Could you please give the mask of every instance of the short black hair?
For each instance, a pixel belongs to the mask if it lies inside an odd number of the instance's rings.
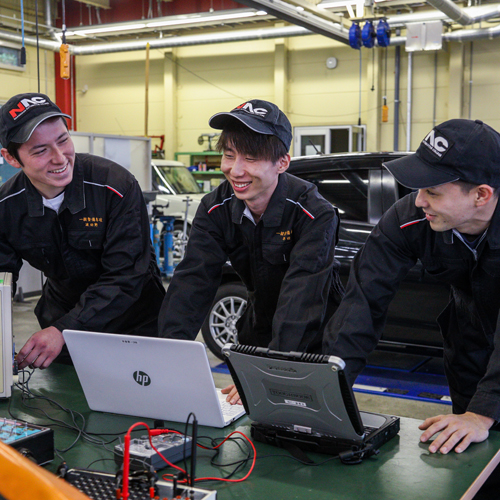
[[[255,132],[237,120],[234,120],[224,128],[220,136],[216,145],[216,151],[221,152],[227,149],[232,148],[242,154],[250,156],[256,159],[270,161],[275,164],[283,157],[287,155],[288,151],[285,145],[279,138],[273,135],[262,134]]]
[[[7,146],[6,148],[9,154],[12,156],[23,166],[21,159],[20,159],[18,150],[22,145],[22,143],[18,143],[14,142],[11,141]]]
[[[461,180],[457,180],[459,181],[454,181],[455,184],[459,185],[459,186],[464,194],[468,193],[473,189],[481,184],[472,183],[467,181]],[[493,188],[495,197],[496,196],[498,196],[500,191],[500,187],[498,187],[490,186]]]

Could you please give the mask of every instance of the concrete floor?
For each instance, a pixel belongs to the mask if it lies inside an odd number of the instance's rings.
[[[422,420],[428,417],[443,414],[451,413],[451,406],[442,404],[424,402],[386,396],[361,393],[355,393],[356,399],[361,410],[370,411],[418,419]],[[13,307],[13,328],[17,352],[31,335],[39,329],[39,325],[33,313],[38,297],[24,298],[24,302],[14,302]],[[230,375],[214,373],[214,379],[217,387],[224,387],[231,383]],[[207,348],[207,353],[211,366],[217,365],[221,362]],[[196,339],[202,341],[201,335]]]

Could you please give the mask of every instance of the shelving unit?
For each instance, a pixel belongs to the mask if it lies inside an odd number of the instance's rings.
[[[224,180],[224,176],[220,169],[220,159],[222,155],[215,151],[206,151],[202,152],[176,152],[174,155],[174,159],[178,161],[182,161],[186,166],[190,167],[202,165],[206,166],[206,170],[193,170],[191,171],[195,179],[203,190],[203,192],[209,192],[214,189]]]
[[[213,170],[220,169],[220,163],[221,153],[214,151],[206,151],[202,152],[174,152],[174,159],[178,161],[182,161],[185,165],[189,167],[205,163],[207,170]]]

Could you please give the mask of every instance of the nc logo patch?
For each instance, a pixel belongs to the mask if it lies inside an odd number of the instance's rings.
[[[30,99],[26,98],[18,102],[18,107],[10,110],[9,113],[14,120],[20,117],[25,111],[34,106],[47,105],[50,103],[44,98],[36,96]]]
[[[452,145],[445,137],[434,129],[426,136],[423,142],[429,149],[433,153],[440,158],[449,150]]]
[[[257,115],[263,117],[265,117],[268,112],[269,111],[265,108],[254,108],[252,104],[252,103],[248,102],[243,104],[234,109],[239,109],[244,111],[250,114]]]

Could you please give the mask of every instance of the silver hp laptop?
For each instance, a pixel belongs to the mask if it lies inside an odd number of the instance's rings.
[[[241,405],[231,405],[225,401],[226,396],[220,393],[215,387],[204,344],[200,342],[69,330],[64,330],[63,335],[89,406],[92,410],[186,423],[189,413],[194,413],[200,425],[222,428],[246,413]],[[226,408],[224,416],[222,407]]]
[[[282,353],[264,348],[227,344],[222,350],[247,413],[253,422],[251,430],[253,439],[286,448],[292,445],[303,450],[332,454],[343,454],[345,461],[362,459],[378,451],[380,446],[395,436],[399,430],[399,417],[359,411],[351,388],[346,379],[344,372],[345,364],[343,360],[334,356],[300,353]]]

